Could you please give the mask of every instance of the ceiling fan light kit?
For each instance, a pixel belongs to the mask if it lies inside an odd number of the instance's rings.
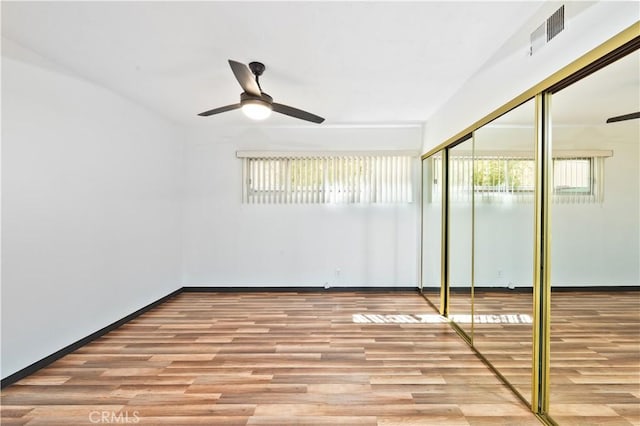
[[[245,115],[250,118],[256,120],[263,120],[269,117],[273,111],[296,118],[316,123],[322,123],[324,118],[296,108],[281,104],[274,103],[272,97],[262,91],[259,82],[259,78],[265,70],[264,64],[257,62],[251,62],[248,66],[237,61],[229,60],[230,66],[236,78],[244,91],[241,95],[240,103],[224,106],[200,113],[199,116],[208,116],[241,108]]]
[[[255,120],[264,120],[270,116],[272,111],[272,100],[269,95],[263,94],[263,98],[249,95],[245,93],[241,93],[241,108],[244,114],[248,117]]]

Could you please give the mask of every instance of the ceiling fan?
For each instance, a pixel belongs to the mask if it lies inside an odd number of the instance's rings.
[[[240,103],[225,106],[209,110],[198,114],[200,116],[208,116],[241,108],[245,114],[251,118],[258,120],[267,118],[273,111],[296,118],[316,123],[322,123],[324,118],[302,110],[285,105],[273,102],[273,98],[267,94],[263,92],[259,83],[259,78],[263,73],[265,69],[264,63],[256,62],[251,62],[248,66],[237,61],[229,60],[230,66],[237,80],[244,91],[240,96]]]
[[[605,123],[610,123],[640,118],[640,112],[634,112],[636,113],[632,113],[613,117],[608,118]]]

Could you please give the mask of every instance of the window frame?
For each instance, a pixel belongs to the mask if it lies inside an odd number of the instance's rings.
[[[252,204],[394,204],[411,203],[415,201],[415,170],[418,170],[419,153],[414,151],[326,152],[271,152],[237,151],[236,156],[243,160],[243,203]]]

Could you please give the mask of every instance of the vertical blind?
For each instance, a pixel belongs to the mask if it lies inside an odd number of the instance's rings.
[[[312,155],[297,154],[286,156],[249,156],[241,157],[243,161],[243,203],[277,204],[378,203],[408,203],[413,202],[412,167],[415,157],[410,155],[354,155]]]

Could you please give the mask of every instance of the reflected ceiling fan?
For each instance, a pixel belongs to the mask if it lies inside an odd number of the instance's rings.
[[[228,61],[235,76],[244,91],[240,96],[240,103],[225,106],[209,110],[198,114],[200,116],[208,116],[241,108],[246,115],[251,118],[257,120],[266,119],[273,111],[296,118],[316,123],[322,123],[324,118],[302,110],[285,105],[273,102],[273,98],[267,94],[263,92],[259,83],[259,78],[263,73],[265,69],[264,63],[256,62],[252,62],[247,65],[236,61],[230,60]]]
[[[637,119],[640,118],[640,112],[636,112],[628,114],[607,118],[606,123],[610,123],[629,120],[633,119]]]

